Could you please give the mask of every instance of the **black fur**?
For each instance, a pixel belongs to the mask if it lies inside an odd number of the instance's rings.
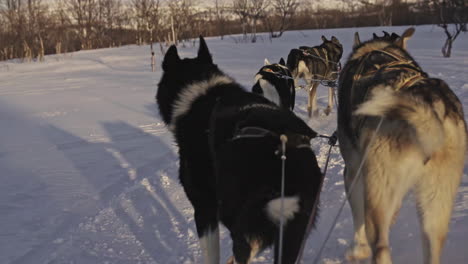
[[[280,106],[290,110],[294,110],[295,100],[295,88],[294,81],[291,74],[290,70],[286,67],[283,58],[281,58],[279,63],[272,64],[263,66],[256,75],[257,80],[252,88],[252,92],[258,94],[265,95],[260,83],[260,79],[268,81],[275,88],[280,100]]]
[[[323,176],[308,142],[317,134],[291,111],[277,106],[261,96],[246,91],[234,81],[213,86],[193,101],[184,115],[174,116],[175,102],[180,99],[187,85],[210,79],[214,76],[225,76],[212,61],[204,40],[200,37],[200,50],[197,58],[189,59],[180,59],[174,46],[169,49],[164,59],[163,66],[164,72],[159,85],[156,97],[160,112],[166,124],[170,125],[179,148],[180,164],[179,178],[188,198],[194,207],[197,232],[201,238],[207,231],[215,229],[220,221],[229,229],[233,240],[233,252],[238,263],[246,263],[250,255],[251,247],[247,239],[259,240],[263,249],[277,242],[278,227],[267,215],[265,207],[268,202],[280,196],[281,159],[277,152],[280,145],[279,134],[288,134],[286,170],[286,196],[299,196],[300,210],[286,223],[284,247],[283,264],[295,263],[300,246],[306,235],[307,224],[315,206],[316,208]],[[258,137],[259,133],[253,137],[245,136],[250,127],[269,132]]]
[[[375,33],[373,33],[373,40],[382,40],[386,41],[395,42],[401,36],[397,35],[399,34],[393,33],[390,35],[388,32],[384,31],[383,30],[384,35],[380,37]]]

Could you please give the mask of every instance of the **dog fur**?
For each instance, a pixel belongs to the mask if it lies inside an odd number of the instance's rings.
[[[307,87],[309,92],[308,109],[309,116],[318,116],[318,112],[316,102],[316,90],[320,82],[314,80],[332,80],[337,78],[337,73],[339,70],[339,64],[343,51],[342,45],[336,37],[332,36],[331,41],[322,36],[323,43],[320,45],[312,47],[302,46],[297,49],[292,49],[289,54],[287,60],[287,65],[291,72],[297,87],[297,83],[301,78],[307,83]],[[329,87],[328,107],[325,111],[327,115],[331,112],[333,105],[333,88]]]
[[[281,203],[280,193],[281,173],[281,154],[278,150],[281,143],[279,136],[283,134],[287,136],[286,152],[284,214],[285,225],[282,264],[295,264],[302,243],[307,236],[310,225],[309,219],[315,219],[319,194],[323,177],[309,142],[317,134],[290,110],[279,107],[262,96],[245,91],[241,86],[221,71],[213,62],[204,39],[200,36],[200,45],[197,58],[180,59],[175,45],[169,48],[163,61],[163,74],[158,86],[156,98],[162,118],[172,131],[179,149],[180,164],[179,177],[184,190],[194,209],[195,222],[204,258],[204,264],[219,264],[219,236],[218,221],[222,222],[230,232],[233,243],[233,257],[228,261],[240,264],[247,264],[256,253],[271,245],[275,245],[275,263],[278,263],[278,207]]]
[[[252,92],[262,95],[271,101],[282,107],[292,110],[294,109],[295,101],[295,85],[290,70],[285,66],[285,62],[282,57],[279,62],[272,64],[267,60],[265,60],[265,64],[255,76],[255,83],[252,88]]]
[[[422,233],[422,241],[424,256],[424,263],[438,264],[448,229],[454,199],[461,180],[467,146],[466,124],[461,103],[444,81],[429,77],[406,51],[406,42],[415,30],[410,28],[401,37],[389,34],[361,43],[357,34],[352,52],[340,75],[339,86],[338,130],[339,146],[346,165],[345,174],[345,186],[349,196],[349,202],[352,210],[355,233],[353,247],[346,253],[349,260],[367,259],[372,253],[375,264],[391,264],[391,255],[389,241],[389,230],[407,192],[414,190]],[[355,184],[351,191],[353,180]]]

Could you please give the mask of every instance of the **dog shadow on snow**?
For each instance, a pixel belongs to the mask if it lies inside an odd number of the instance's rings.
[[[172,199],[180,199],[177,204],[188,204],[182,207],[191,208],[184,195],[175,195],[183,192],[177,181],[178,162],[177,156],[168,144],[159,138],[124,122],[103,122],[102,125],[109,136],[95,142],[87,141],[59,128],[50,125],[45,129],[49,138],[64,155],[72,162],[79,172],[98,192],[98,200],[100,211],[110,207],[121,223],[125,225],[142,247],[151,260],[156,263],[195,263],[195,257],[190,255],[190,245],[196,241],[196,232],[192,223],[179,211],[186,208],[176,208]],[[113,245],[125,253],[126,248],[121,245]],[[112,245],[114,239],[103,242]],[[127,253],[136,256],[140,254],[141,248],[138,253]],[[133,263],[129,257],[129,263]]]

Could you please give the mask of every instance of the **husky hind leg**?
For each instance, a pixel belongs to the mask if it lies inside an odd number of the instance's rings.
[[[264,246],[272,243],[273,239],[272,234],[274,229],[273,224],[268,222],[266,213],[261,211],[262,206],[259,207],[255,206],[255,202],[252,202],[243,209],[236,218],[234,225],[228,228],[231,233],[231,238],[233,243],[232,248],[233,256],[228,260],[227,264],[249,264],[254,257],[262,250]],[[258,213],[259,210],[262,213]]]
[[[308,116],[311,117],[317,117],[318,115],[317,104],[316,100],[317,102],[316,96],[317,98],[317,88],[319,84],[318,82],[311,82],[308,87],[311,87],[309,88],[308,107]]]
[[[424,263],[431,264],[439,264],[442,249],[444,245],[447,232],[448,232],[450,219],[454,200],[457,190],[459,179],[452,176],[461,174],[452,168],[446,168],[446,172],[430,175],[423,175],[420,182],[416,188],[416,196],[422,236],[424,260]]]
[[[228,264],[230,263],[235,264],[249,264],[253,254],[252,253],[252,248],[250,244],[247,241],[245,237],[238,235],[234,235],[236,236],[232,236],[233,244],[233,256],[228,262]]]
[[[327,88],[329,89],[328,98],[328,103],[327,107],[324,111],[326,115],[329,115],[331,112],[333,108],[334,92],[334,88],[332,87]]]
[[[418,155],[410,152],[401,159],[395,160],[384,159],[387,157],[395,157],[395,153],[392,152],[393,146],[380,141],[375,143],[371,148],[363,170],[363,175],[365,199],[365,223],[367,238],[371,246],[374,261],[378,264],[392,264],[389,243],[389,233],[394,217],[399,209],[403,199],[419,175],[420,167],[414,165],[414,159],[410,157]],[[400,165],[396,167],[392,166],[396,161]]]
[[[218,225],[217,212],[216,208],[211,207],[206,205],[196,206],[194,204],[195,216],[195,221],[199,238],[200,244],[202,251],[205,264],[219,264],[220,253],[219,242],[219,229]]]
[[[368,258],[371,254],[371,250],[367,239],[365,226],[364,215],[364,189],[362,177],[359,177],[356,175],[357,171],[356,169],[349,167],[345,167],[345,188],[348,195],[349,196],[348,201],[350,205],[352,213],[353,218],[354,232],[354,245],[346,253],[346,257],[348,261],[352,261],[364,259]],[[350,189],[356,176],[358,177],[355,182],[352,190]]]
[[[233,256],[228,260],[227,264],[250,264],[252,259],[261,251],[264,242],[259,239],[253,239],[249,241],[245,236],[238,234],[234,234],[236,235],[232,235],[233,245]]]
[[[392,264],[389,243],[389,232],[392,220],[393,213],[388,213],[387,208],[383,208],[377,203],[369,202],[373,205],[367,206],[366,207],[365,219],[366,233],[369,241],[371,245],[373,256],[373,262],[377,264]]]
[[[194,215],[196,228],[204,261],[203,264],[219,264],[220,251],[219,246],[218,209],[216,196],[210,187],[202,182],[194,182],[193,177],[196,175],[209,175],[211,168],[208,166],[194,166],[193,163],[189,163],[184,153],[181,153],[180,160],[180,166],[179,177],[184,190],[194,209]]]

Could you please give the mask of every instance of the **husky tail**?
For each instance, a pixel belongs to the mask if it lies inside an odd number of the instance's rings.
[[[444,129],[442,121],[444,115],[445,109],[443,105],[426,101],[423,98],[411,95],[407,93],[403,94],[393,90],[391,87],[380,86],[382,87],[375,87],[372,92],[369,100],[359,105],[353,115],[379,116],[391,121],[401,120],[406,122],[415,130],[408,133],[415,133],[414,142],[420,146],[425,157],[429,157],[444,144]]]

